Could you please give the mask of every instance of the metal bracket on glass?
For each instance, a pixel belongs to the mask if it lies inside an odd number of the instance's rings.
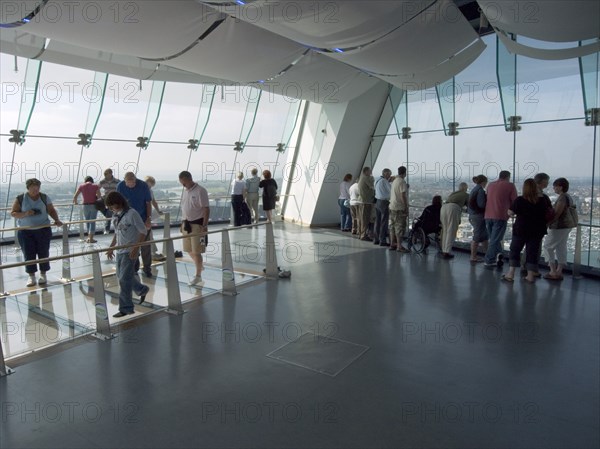
[[[459,135],[459,133],[458,129],[459,123],[457,122],[449,122],[448,125],[448,136],[455,136]]]
[[[600,124],[600,108],[593,108],[586,111],[586,116],[585,125],[588,126],[599,126]]]
[[[520,116],[509,116],[507,122],[507,131],[519,131],[522,129],[519,123],[522,119],[522,117]]]
[[[404,127],[403,126],[402,131],[401,139],[410,139],[411,137],[411,133],[410,135],[411,128],[409,127]]]

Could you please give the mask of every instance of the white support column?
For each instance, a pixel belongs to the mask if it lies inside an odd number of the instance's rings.
[[[284,170],[286,174],[293,168],[293,175],[288,177],[289,194],[294,196],[299,201],[298,210],[288,205],[285,211],[285,219],[309,225],[332,225],[340,222],[339,208],[331,206],[331,199],[339,197],[339,185],[346,173],[350,173],[355,177],[360,173],[371,143],[371,138],[377,127],[381,113],[387,101],[389,87],[387,83],[381,82],[362,95],[348,102],[338,103],[309,104],[298,150],[299,156],[295,165]]]
[[[165,269],[167,284],[168,308],[164,310],[169,314],[179,315],[185,313],[182,306],[175,257],[174,252],[173,241],[169,239],[165,244],[166,259]]]
[[[269,279],[277,279],[279,275],[278,268],[276,251],[274,239],[273,227],[272,223],[267,223],[266,226],[266,277]]]
[[[64,283],[72,282],[74,280],[71,276],[70,263],[71,263],[70,258],[63,258],[62,261],[62,276],[60,280]],[[69,230],[67,224],[63,224],[62,245],[62,253],[64,257],[70,254],[69,240]]]
[[[115,337],[111,332],[109,317],[105,293],[99,254],[97,252],[92,254],[94,287],[94,298],[96,322],[96,332],[91,335],[101,340],[109,340]]]
[[[4,286],[4,281],[3,276],[4,272],[2,268],[1,269],[2,261],[1,244],[0,246],[0,297],[4,297],[9,295],[9,292],[5,291]]]
[[[233,296],[237,295],[235,280],[235,275],[231,253],[231,248],[228,230],[222,230],[222,293],[229,296]]]

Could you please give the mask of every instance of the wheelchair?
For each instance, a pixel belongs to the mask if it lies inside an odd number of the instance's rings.
[[[408,237],[408,249],[414,251],[418,254],[422,253],[426,253],[427,248],[433,243],[439,248],[440,244],[441,225],[436,228],[438,229],[426,228],[425,229],[424,222],[421,218],[415,218],[412,224]]]

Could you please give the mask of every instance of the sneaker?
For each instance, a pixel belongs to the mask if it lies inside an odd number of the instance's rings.
[[[484,267],[487,268],[497,268],[497,264],[495,263],[484,263]]]
[[[143,272],[144,277],[148,278],[152,278],[153,276],[151,269],[144,269]]]
[[[143,294],[140,295],[140,300],[138,304],[139,305],[140,305],[145,302],[146,295],[147,295],[150,289],[146,285],[146,288]]]
[[[201,276],[196,275],[189,283],[188,285],[191,286],[202,286],[204,285],[204,281],[203,281]]]
[[[152,260],[157,261],[162,261],[166,260],[166,257],[161,253],[156,253],[152,255]]]
[[[503,262],[504,257],[502,253],[500,253],[497,255],[496,262],[496,266],[500,268],[501,267],[504,265],[504,260]]]
[[[47,283],[46,273],[41,273],[39,278],[38,283],[39,285],[43,285]]]
[[[111,232],[108,230],[104,230],[103,234],[106,235],[107,235]]]
[[[31,287],[35,286],[37,282],[35,276],[33,275],[31,276],[30,276],[28,281],[26,285],[27,287]]]

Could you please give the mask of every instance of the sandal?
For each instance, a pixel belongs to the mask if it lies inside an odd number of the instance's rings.
[[[501,278],[502,280],[507,282],[512,283],[514,282],[514,279],[505,275],[502,275]]]
[[[525,277],[524,277],[522,278],[521,279],[521,280],[526,282],[530,284],[535,284],[535,280],[530,280]]]
[[[549,273],[548,273],[544,275],[543,278],[549,280],[563,280],[563,276],[557,275],[552,275]]]

